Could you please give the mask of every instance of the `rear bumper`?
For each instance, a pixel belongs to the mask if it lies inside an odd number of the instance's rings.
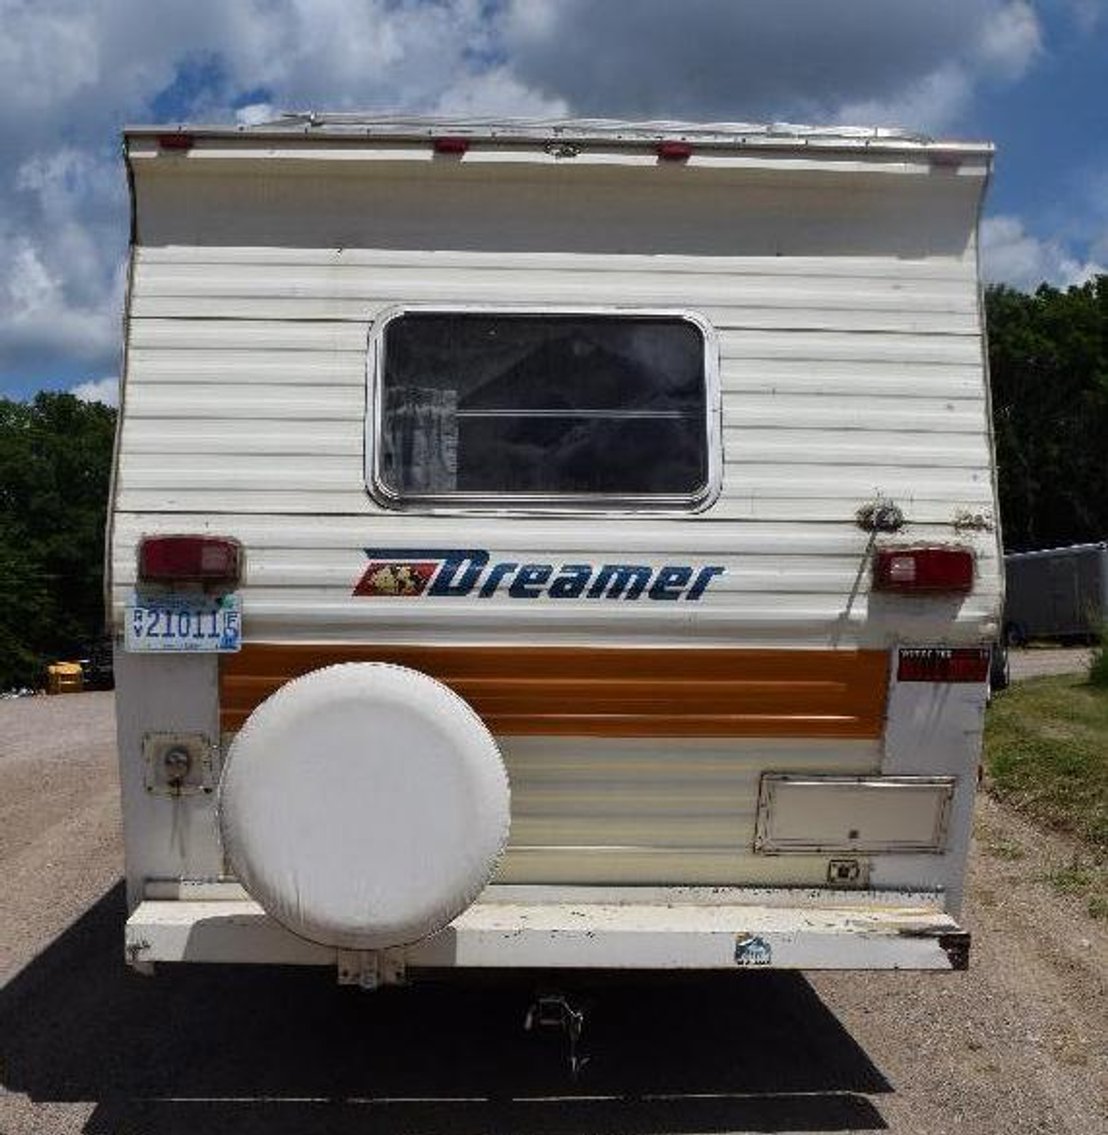
[[[604,902],[556,888],[493,887],[441,932],[415,945],[374,955],[342,951],[309,942],[282,928],[236,886],[192,890],[207,897],[147,898],[135,910],[126,924],[126,958],[135,968],[146,969],[154,962],[254,963],[338,966],[341,975],[377,973],[379,963],[392,974],[421,969],[483,969],[548,968],[644,970],[813,969],[885,969],[938,970],[965,969],[968,963],[969,935],[940,907],[941,895],[900,892],[842,892],[695,888],[653,889],[635,897],[603,891]]]

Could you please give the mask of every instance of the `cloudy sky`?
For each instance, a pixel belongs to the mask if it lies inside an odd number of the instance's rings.
[[[1030,289],[1044,280],[1064,287],[1108,268],[1108,0],[689,0],[121,0],[0,0],[0,396],[25,397],[43,387],[111,398],[117,371],[126,231],[126,192],[118,145],[122,123],[161,121],[255,121],[283,109],[373,109],[452,114],[594,116],[899,125],[946,136],[993,139],[1000,152],[985,223],[986,267],[991,279]]]

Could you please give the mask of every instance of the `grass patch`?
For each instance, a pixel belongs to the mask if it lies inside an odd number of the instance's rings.
[[[986,853],[995,858],[1007,861],[1017,861],[1025,858],[1026,852],[1023,847],[1018,844],[1008,840],[999,839],[985,842],[982,847]]]
[[[1108,917],[1108,689],[1093,684],[1085,675],[1067,675],[1025,680],[995,698],[987,716],[985,739],[987,786],[992,794],[1031,819],[1076,837],[1084,847],[1075,861],[1052,872],[1048,880],[1062,892],[1084,896],[1094,917]]]
[[[974,836],[981,850],[992,858],[1009,861],[1017,861],[1026,857],[1026,848],[1018,842],[996,831],[979,816],[975,819],[974,830]]]
[[[1047,879],[1056,889],[1065,894],[1085,894],[1096,882],[1096,866],[1092,864],[1086,864],[1079,857],[1067,864],[1057,868],[1048,874]]]
[[[989,787],[995,796],[1040,822],[1075,835],[1098,851],[1108,853],[1108,691],[1092,686],[1083,675],[1064,675],[1025,680],[995,698],[986,723],[985,750]]]
[[[1108,862],[1077,856],[1068,863],[1057,867],[1045,876],[1045,880],[1062,894],[1085,898],[1088,911],[1093,918],[1108,919]]]

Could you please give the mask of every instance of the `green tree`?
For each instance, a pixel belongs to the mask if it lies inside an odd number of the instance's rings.
[[[41,393],[30,404],[0,399],[0,688],[37,680],[45,663],[56,657],[72,657],[103,631],[102,577],[104,528],[116,412],[99,403],[84,403],[69,394]]]
[[[1011,551],[1108,539],[1108,276],[1101,276],[1087,284],[1062,291],[1044,284],[1032,295],[1001,286],[989,289],[986,296],[994,423],[998,454],[1000,499],[1006,544]]]

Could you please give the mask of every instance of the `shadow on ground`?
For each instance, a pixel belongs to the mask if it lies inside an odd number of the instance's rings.
[[[560,1040],[523,1033],[521,1023],[534,986],[518,982],[480,987],[426,985],[372,995],[335,985],[332,972],[268,968],[166,967],[153,979],[133,975],[121,964],[123,890],[117,885],[0,993],[0,1086],[39,1101],[95,1101],[86,1130],[95,1133],[281,1133],[424,1132],[586,1135],[600,1130],[630,1135],[673,1132],[874,1130],[886,1125],[866,1094],[888,1092],[889,1084],[799,974],[775,973],[641,979],[596,992],[583,1040],[591,1059],[576,1083],[569,1078]]]

